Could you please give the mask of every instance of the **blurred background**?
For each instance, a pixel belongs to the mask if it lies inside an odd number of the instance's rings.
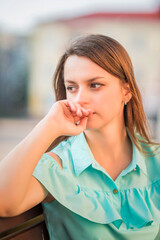
[[[160,36],[160,0],[83,0],[79,1],[71,0],[0,0],[0,159],[26,135],[47,112],[54,102],[54,94],[52,88],[52,77],[59,58],[72,38],[82,34],[91,33],[101,33],[112,37],[118,40],[126,49],[130,56],[134,66],[136,79],[141,92],[146,114],[150,124],[154,139],[160,141]]]

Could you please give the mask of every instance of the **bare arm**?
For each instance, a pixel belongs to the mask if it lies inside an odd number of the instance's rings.
[[[32,207],[45,199],[47,193],[42,186],[32,175],[35,168],[38,162],[43,154],[49,146],[58,136],[65,135],[76,135],[83,131],[85,128],[87,120],[87,117],[90,113],[79,106],[65,100],[55,103],[47,115],[37,125],[24,140],[17,145],[0,163],[0,216],[9,216],[18,214]],[[75,122],[80,120],[80,124],[76,127]]]
[[[41,188],[40,183],[32,177],[32,174],[39,160],[50,144],[57,136],[57,132],[53,133],[52,138],[48,131],[46,119],[43,119],[31,132],[28,136],[9,153],[7,157],[0,162],[0,179],[1,177],[0,186],[0,215],[14,215],[18,213],[22,212],[21,206],[27,194],[31,199],[33,191],[37,192],[37,198],[40,197],[39,199],[35,200],[35,206],[37,201],[41,202],[45,198],[46,194]],[[37,185],[35,182],[37,181]]]

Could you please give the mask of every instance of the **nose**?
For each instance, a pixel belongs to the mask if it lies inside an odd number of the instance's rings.
[[[83,89],[79,89],[79,90],[76,95],[75,100],[75,102],[81,105],[81,106],[88,105],[88,104],[90,101],[90,96],[89,92]]]

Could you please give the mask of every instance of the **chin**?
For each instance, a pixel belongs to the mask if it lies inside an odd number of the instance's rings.
[[[86,128],[86,130],[90,130],[103,131],[101,130],[105,128],[110,124],[111,120],[107,119],[106,121],[96,120],[90,120],[92,119],[88,120]]]
[[[100,127],[98,123],[97,122],[93,122],[91,123],[87,123],[86,130],[98,130]]]

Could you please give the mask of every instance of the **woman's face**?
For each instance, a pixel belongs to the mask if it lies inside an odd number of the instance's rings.
[[[123,121],[123,114],[124,102],[126,101],[127,89],[121,84],[119,79],[110,74],[109,73],[86,57],[80,57],[75,55],[71,55],[66,61],[64,68],[64,81],[66,89],[66,93],[67,99],[79,104],[85,108],[93,110],[93,114],[89,116],[87,124],[87,129],[98,129],[103,128],[109,124],[114,123],[121,124]]]

